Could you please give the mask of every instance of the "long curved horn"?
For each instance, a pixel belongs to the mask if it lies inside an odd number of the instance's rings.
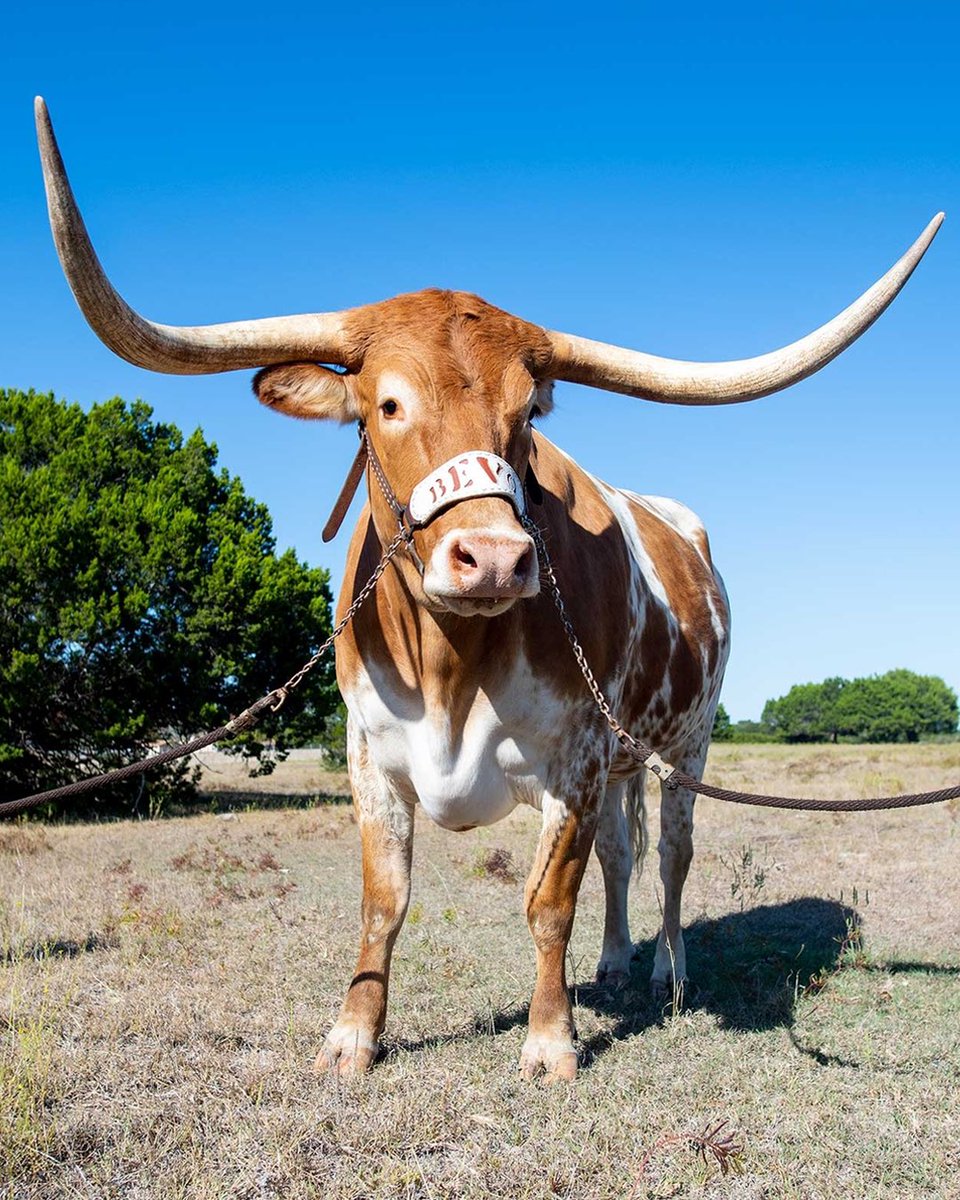
[[[305,314],[202,326],[167,326],[147,320],[130,308],[111,285],[96,256],[74,198],[43,98],[35,100],[37,132],[52,232],[64,273],[79,305],[91,327],[111,350],[137,366],[172,374],[205,374],[286,362],[311,361],[353,366],[346,359],[347,353],[343,313]]]
[[[942,212],[936,215],[913,245],[883,277],[838,316],[809,335],[781,349],[754,358],[725,362],[691,362],[664,358],[563,333],[546,331],[553,348],[553,359],[548,373],[555,379],[576,382],[663,403],[690,405],[730,404],[756,399],[787,387],[816,372],[854,342],[887,308],[910,276],[933,239],[945,216]]]

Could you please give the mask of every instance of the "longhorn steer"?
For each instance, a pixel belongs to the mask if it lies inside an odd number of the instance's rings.
[[[76,298],[95,331],[118,354],[152,370],[199,374],[268,364],[254,380],[259,400],[294,417],[360,421],[379,474],[352,538],[339,612],[343,614],[397,532],[396,508],[417,492],[428,518],[337,644],[337,673],[348,710],[349,771],[363,847],[362,949],[341,1012],[317,1059],[318,1069],[361,1070],[374,1063],[385,1021],[391,953],[408,904],[415,805],[452,831],[493,823],[522,803],[542,812],[542,833],[524,898],[538,963],[521,1072],[572,1079],[578,1065],[564,963],[578,889],[592,845],[596,845],[605,883],[606,920],[597,977],[615,983],[628,973],[632,946],[627,920],[627,888],[641,838],[643,779],[613,737],[587,691],[550,598],[540,592],[537,547],[523,523],[522,481],[532,468],[543,498],[533,511],[591,669],[624,725],[693,776],[701,774],[728,651],[729,605],[700,521],[677,502],[617,490],[593,478],[530,426],[550,409],[552,380],[563,379],[676,404],[717,404],[749,400],[787,386],[818,369],[858,337],[896,296],[938,229],[939,216],[889,273],[839,317],[798,343],[757,359],[715,364],[671,361],[542,329],[462,292],[426,291],[347,311],[193,328],[159,326],[135,314],[113,290],[96,259],[72,196],[44,106],[38,101],[38,129],[54,238]],[[653,987],[667,990],[686,973],[680,914],[682,889],[692,856],[693,795],[662,788],[660,855],[665,904],[653,971]],[[468,499],[444,508],[446,480]]]

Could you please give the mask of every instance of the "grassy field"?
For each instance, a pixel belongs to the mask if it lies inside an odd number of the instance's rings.
[[[602,930],[602,883],[594,861],[584,882],[570,955],[584,1068],[574,1086],[522,1085],[516,1072],[533,974],[533,951],[521,911],[522,879],[537,834],[537,815],[523,811],[497,827],[457,836],[418,822],[413,903],[397,951],[385,1056],[368,1078],[346,1081],[312,1077],[309,1066],[353,968],[360,877],[356,831],[348,805],[248,811],[243,799],[260,787],[272,796],[342,792],[343,780],[300,758],[264,781],[240,781],[231,765],[213,759],[205,784],[216,804],[236,811],[152,822],[62,826],[0,825],[0,1196],[49,1198],[474,1197],[960,1197],[960,888],[958,806],[859,816],[783,814],[698,802],[697,853],[685,898],[692,991],[680,1013],[655,1008],[646,990],[659,914],[655,853],[636,887],[631,909],[638,955],[629,988],[616,993],[590,987]],[[927,747],[717,747],[707,773],[720,784],[791,793],[847,796],[918,790],[960,777],[960,745]],[[743,1149],[726,1175],[691,1137],[723,1120]]]

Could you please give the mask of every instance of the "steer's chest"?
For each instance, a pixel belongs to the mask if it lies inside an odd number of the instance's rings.
[[[463,829],[499,821],[519,803],[540,805],[563,706],[547,687],[535,680],[522,659],[494,684],[435,688],[433,694],[403,686],[394,676],[371,665],[360,670],[345,694],[352,721],[366,741],[368,762],[403,791],[413,791],[429,816],[445,828]]]

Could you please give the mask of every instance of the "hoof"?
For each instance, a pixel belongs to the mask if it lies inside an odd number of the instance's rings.
[[[527,1040],[522,1051],[520,1061],[520,1075],[526,1081],[532,1081],[543,1075],[545,1083],[552,1084],[562,1081],[571,1083],[576,1078],[578,1066],[578,1057],[572,1041],[568,1038],[550,1038],[531,1035]]]
[[[596,970],[595,981],[598,985],[620,989],[624,987],[629,981],[631,964],[635,955],[635,948],[630,942],[610,951],[605,946]]]
[[[601,962],[596,970],[595,982],[597,986],[618,991],[626,988],[630,980],[629,968],[615,964],[606,964]]]
[[[598,967],[595,981],[597,988],[604,988],[608,991],[623,991],[630,982],[630,971],[605,971]]]
[[[653,1001],[661,1007],[674,1006],[680,1011],[684,1006],[684,999],[688,989],[688,981],[684,979],[678,980],[675,987],[672,979],[664,980],[652,979],[651,984],[651,993]]]
[[[333,1073],[343,1077],[362,1074],[370,1070],[376,1060],[379,1050],[379,1045],[358,1029],[348,1026],[337,1026],[333,1027],[314,1063],[314,1072],[319,1075]]]

